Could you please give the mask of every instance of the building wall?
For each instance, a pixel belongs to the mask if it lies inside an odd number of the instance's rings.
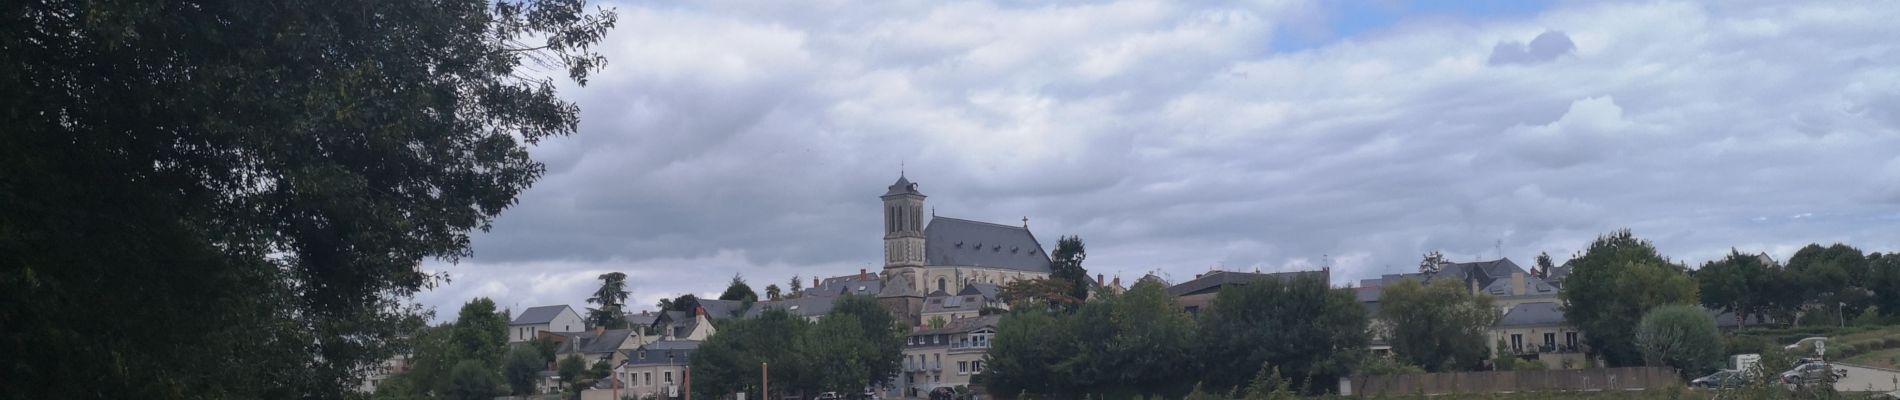
[[[510,343],[531,341],[538,336],[539,332],[579,332],[587,330],[585,324],[578,314],[571,309],[566,309],[547,324],[515,326],[510,326]]]
[[[928,391],[937,387],[949,387],[969,385],[970,380],[986,368],[986,353],[989,347],[987,340],[993,340],[993,333],[982,334],[987,338],[982,342],[974,341],[969,333],[943,334],[938,341],[926,341],[916,344],[906,343],[897,386],[913,390],[908,396],[925,397]],[[968,346],[959,345],[966,340],[970,341]],[[916,337],[920,338],[939,335],[921,335]]]
[[[920,293],[928,294],[937,291],[939,281],[943,282],[943,291],[954,294],[962,290],[966,282],[976,282],[992,284],[1000,286],[1019,280],[1047,277],[1048,273],[1030,272],[1011,269],[971,266],[927,266],[923,270],[920,289]]]
[[[1504,327],[1490,329],[1487,339],[1494,355],[1500,351],[1539,361],[1551,369],[1573,369],[1590,367],[1587,356],[1582,351],[1585,338],[1580,330],[1571,327],[1554,325],[1544,326]],[[1512,348],[1512,335],[1521,335],[1521,348]],[[1576,346],[1572,347],[1566,342],[1569,333],[1575,333]],[[1545,333],[1551,334],[1551,341],[1546,341]],[[1498,348],[1500,340],[1506,348]],[[1546,351],[1547,346],[1555,351]]]
[[[682,362],[674,365],[635,365],[622,368],[620,372],[620,379],[627,384],[625,391],[631,394],[632,398],[641,398],[650,395],[661,398],[683,397],[685,389],[684,384],[686,364]],[[661,396],[662,393],[669,393],[674,396]]]

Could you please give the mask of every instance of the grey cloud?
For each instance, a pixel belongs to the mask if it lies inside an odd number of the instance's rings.
[[[1609,230],[1628,226],[1677,258],[1699,263],[1729,250],[1789,252],[1810,241],[1847,241],[1871,249],[1900,249],[1900,235],[1889,229],[1900,209],[1899,135],[1888,111],[1900,79],[1884,67],[1900,60],[1864,38],[1891,36],[1900,8],[1859,5],[1810,5],[1861,9],[1783,15],[1738,4],[1587,3],[1520,20],[1411,23],[1405,31],[1278,54],[1262,52],[1278,27],[1305,14],[1232,3],[1126,2],[1018,8],[974,2],[758,7],[751,3],[622,4],[622,25],[606,42],[612,64],[588,87],[563,89],[584,109],[581,133],[533,149],[550,172],[487,232],[473,237],[475,256],[458,265],[431,265],[458,280],[417,300],[449,309],[472,296],[494,296],[504,304],[581,303],[600,271],[628,272],[639,305],[684,292],[715,293],[734,272],[762,287],[794,276],[835,276],[877,267],[880,237],[876,199],[904,162],[938,214],[1013,224],[1025,215],[1045,246],[1061,235],[1080,235],[1090,243],[1090,270],[1131,279],[1152,270],[1181,279],[1211,267],[1272,270],[1313,267],[1329,259],[1339,283],[1412,268],[1424,251],[1440,250],[1460,260],[1503,255],[1525,263],[1541,251],[1563,258]],[[1546,26],[1565,26],[1505,51],[1510,62],[1547,60],[1536,68],[1484,68],[1499,51],[1469,46]],[[1586,40],[1588,57],[1576,57],[1569,35]],[[1764,17],[1781,33],[1763,35]]]
[[[1499,42],[1493,49],[1487,61],[1490,65],[1531,64],[1538,64],[1552,61],[1564,55],[1571,54],[1576,50],[1576,46],[1566,34],[1560,31],[1545,31],[1534,38],[1527,44],[1522,42],[1510,41]]]

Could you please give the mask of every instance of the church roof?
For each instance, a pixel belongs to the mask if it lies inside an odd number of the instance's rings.
[[[974,266],[1009,269],[1042,273],[1050,272],[1050,258],[1027,228],[945,217],[934,217],[925,229],[927,266]]]
[[[922,193],[918,191],[915,184],[907,180],[907,178],[900,175],[900,178],[888,188],[887,192],[884,196],[911,194],[922,196]]]

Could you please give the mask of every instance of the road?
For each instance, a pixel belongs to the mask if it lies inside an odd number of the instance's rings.
[[[1872,391],[1881,392],[1900,390],[1900,371],[1881,369],[1837,363],[1832,365],[1837,369],[1846,369],[1846,375],[1835,384],[1835,389],[1839,391],[1866,392]]]

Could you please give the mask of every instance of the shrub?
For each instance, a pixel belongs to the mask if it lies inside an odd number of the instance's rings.
[[[1713,318],[1700,307],[1687,305],[1671,305],[1654,308],[1642,317],[1635,332],[1635,343],[1640,350],[1647,365],[1673,367],[1688,375],[1700,374],[1719,366],[1723,352],[1721,336]]]

